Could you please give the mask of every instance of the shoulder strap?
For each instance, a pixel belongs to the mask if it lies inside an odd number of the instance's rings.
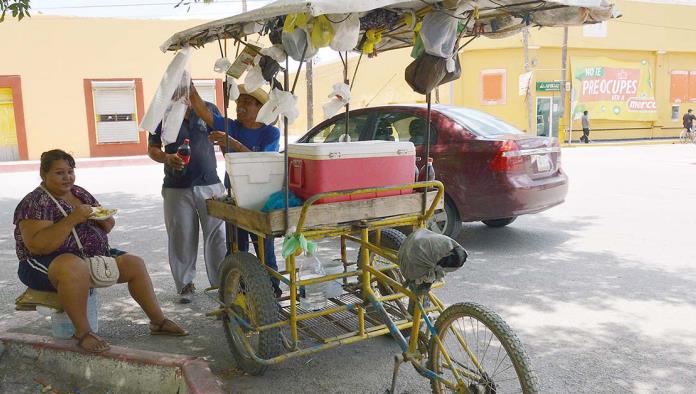
[[[48,196],[53,200],[58,207],[61,213],[66,217],[68,216],[64,209],[63,208],[53,195],[42,185],[40,185],[40,188],[45,191]],[[76,241],[78,247],[81,253],[84,255],[84,249],[75,229],[75,227],[73,227],[71,231]]]

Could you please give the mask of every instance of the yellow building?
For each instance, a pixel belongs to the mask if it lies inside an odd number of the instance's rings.
[[[0,24],[0,154],[0,160],[38,159],[41,152],[56,147],[68,149],[78,157],[117,156],[146,154],[146,134],[136,129],[173,54],[160,52],[158,46],[175,32],[197,25],[203,21],[126,20],[34,16],[19,22],[9,19]],[[571,110],[590,109],[592,140],[674,137],[681,129],[681,116],[696,98],[696,28],[690,27],[693,7],[645,1],[615,0],[623,17],[601,25],[569,28],[566,80],[571,88],[565,93],[566,124],[572,119],[572,138],[575,142],[581,134],[579,120],[570,114]],[[462,78],[439,88],[440,101],[480,109],[500,117],[531,134],[558,136],[561,87],[561,63],[562,27],[529,30],[528,68],[532,73],[528,84],[519,83],[526,69],[521,35],[499,40],[478,38],[461,52]],[[404,69],[411,60],[408,50],[397,50],[362,59],[355,78],[351,108],[390,103],[421,102],[425,99],[410,89],[404,80]],[[211,68],[220,55],[218,46],[211,44],[193,53],[191,67],[193,78],[209,100],[221,105],[221,82]],[[344,79],[340,62],[313,67],[313,125],[323,120],[322,105],[327,102],[332,85]],[[291,134],[303,134],[307,129],[306,82],[302,71],[295,90],[301,115],[290,127]],[[349,79],[353,79],[358,57],[349,57]],[[529,85],[529,100],[521,89]],[[617,76],[610,82],[604,72]]]

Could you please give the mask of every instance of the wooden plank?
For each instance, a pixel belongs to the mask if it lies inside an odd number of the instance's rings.
[[[421,192],[410,194],[342,202],[313,205],[309,208],[305,222],[305,228],[315,228],[321,226],[332,226],[338,224],[378,218],[417,214],[421,211],[423,196]],[[244,209],[228,203],[214,200],[207,200],[208,210],[210,215],[233,223],[243,228],[265,234],[278,234],[284,232],[284,210],[277,210],[266,213]],[[289,219],[291,227],[297,224],[301,211],[301,207],[294,207],[289,209]],[[428,192],[428,206],[434,199],[436,192]],[[443,209],[443,203],[441,199],[438,208]]]

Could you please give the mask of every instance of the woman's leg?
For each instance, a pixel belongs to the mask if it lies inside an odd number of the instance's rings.
[[[128,288],[130,293],[133,298],[141,307],[151,322],[151,330],[163,331],[173,333],[186,333],[183,329],[173,322],[166,320],[162,311],[156,298],[151,280],[143,259],[137,256],[129,254],[124,254],[116,257],[119,270],[119,283],[128,283]]]
[[[72,254],[64,254],[55,258],[48,267],[48,278],[56,289],[63,308],[75,327],[76,334],[76,338],[83,338],[91,329],[87,316],[87,301],[90,285],[90,280],[88,268],[81,258]],[[85,350],[92,351],[100,351],[108,349],[108,343],[95,336],[90,338],[86,338],[81,345]]]

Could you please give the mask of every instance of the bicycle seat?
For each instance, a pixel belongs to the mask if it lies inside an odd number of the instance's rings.
[[[398,253],[398,262],[402,273],[405,279],[419,285],[425,283],[433,283],[443,278],[447,272],[452,272],[462,267],[468,256],[464,248],[451,238],[444,235],[438,234],[426,229],[418,229],[406,238]]]

